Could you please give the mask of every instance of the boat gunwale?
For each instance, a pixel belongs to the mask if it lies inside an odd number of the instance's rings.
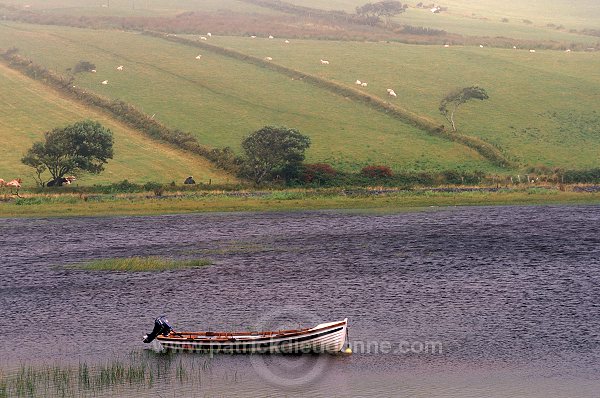
[[[256,342],[264,340],[271,340],[275,338],[291,338],[306,335],[310,333],[323,331],[337,327],[347,327],[347,320],[335,322],[319,328],[315,327],[313,328],[293,329],[277,331],[249,332],[183,332],[171,331],[168,336],[157,336],[157,340],[180,342],[191,342],[195,341],[224,343],[229,342]]]

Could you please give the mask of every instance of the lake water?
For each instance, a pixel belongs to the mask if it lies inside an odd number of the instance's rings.
[[[78,367],[81,363],[102,366],[117,358],[145,355],[146,361],[161,361],[146,351],[140,337],[152,329],[153,318],[164,313],[178,330],[247,330],[259,327],[307,327],[348,317],[352,356],[215,356],[179,354],[168,360],[186,370],[160,376],[141,386],[112,386],[97,395],[166,396],[304,396],[574,397],[597,397],[600,390],[600,206],[541,206],[537,207],[459,207],[398,214],[327,212],[174,215],[170,216],[42,219],[3,219],[0,223],[0,308],[2,314],[0,360],[0,376],[12,377],[22,365],[42,369],[49,366]],[[68,267],[85,259],[155,254],[174,258],[212,258],[213,264],[204,268],[142,273],[83,271]]]

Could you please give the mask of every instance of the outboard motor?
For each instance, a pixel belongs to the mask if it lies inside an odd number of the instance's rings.
[[[152,332],[144,336],[143,343],[150,343],[159,335],[167,336],[173,329],[167,320],[166,316],[162,315],[155,319],[154,323],[154,327]]]

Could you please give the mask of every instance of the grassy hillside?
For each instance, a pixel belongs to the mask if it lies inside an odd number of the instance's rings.
[[[600,17],[600,3],[593,0],[553,0],[541,2],[506,1],[492,0],[473,1],[461,0],[449,0],[435,3],[449,9],[445,12],[433,14],[427,9],[419,9],[414,6],[419,2],[401,2],[410,5],[406,12],[393,19],[396,23],[435,28],[464,35],[487,36],[502,36],[520,39],[569,41],[593,43],[598,42],[597,38],[569,33],[569,29],[600,28],[598,21]],[[365,0],[289,0],[288,3],[328,10],[342,10],[353,13],[356,7],[369,2]],[[563,25],[563,29],[557,30],[556,27]],[[524,24],[523,19],[532,22]],[[501,22],[505,17],[509,22]],[[424,4],[434,3],[425,1]]]
[[[121,98],[137,106],[166,124],[194,133],[202,143],[214,146],[231,146],[237,149],[243,136],[267,124],[285,125],[297,128],[312,138],[312,146],[308,153],[308,162],[328,162],[343,170],[356,170],[367,164],[387,164],[396,169],[424,170],[456,169],[498,171],[471,149],[430,135],[367,107],[315,86],[280,75],[272,71],[204,51],[200,60],[194,58],[200,53],[197,49],[131,33],[81,30],[77,29],[10,24],[0,26],[0,47],[17,46],[24,55],[61,72],[83,59],[96,63],[98,73],[78,74],[74,83],[113,98]],[[271,44],[285,45],[282,40],[271,40]],[[124,64],[125,70],[120,72],[115,69]],[[99,84],[104,79],[109,81],[108,85]],[[314,45],[330,45],[318,42]]]
[[[141,183],[149,181],[170,182],[174,180],[180,183],[191,173],[197,181],[207,182],[210,178],[214,183],[234,182],[233,178],[213,168],[207,161],[167,146],[150,141],[140,133],[126,127],[103,114],[87,109],[79,104],[61,97],[40,83],[34,81],[0,64],[0,140],[3,144],[0,148],[0,177],[6,179],[23,177],[25,186],[34,186],[31,169],[21,164],[20,159],[33,142],[41,139],[44,131],[87,118],[97,120],[112,130],[114,137],[114,159],[109,162],[104,173],[98,176],[80,176],[79,184],[85,184],[116,182],[125,179]]]
[[[273,14],[277,12],[236,0],[30,0],[11,0],[6,2],[24,7],[28,5],[26,9],[34,11],[42,10],[50,12],[78,15],[101,16],[172,16],[189,11],[209,12],[228,11],[233,11],[241,13],[266,13]]]
[[[398,95],[392,102],[447,124],[437,110],[441,98],[453,88],[477,85],[486,88],[490,96],[489,101],[464,104],[457,114],[458,127],[464,133],[480,137],[497,145],[522,164],[585,168],[598,166],[600,149],[600,88],[600,54],[553,51],[536,51],[452,46],[423,46],[388,43],[368,43],[295,40],[287,46],[278,41],[245,38],[219,37],[212,41],[216,44],[237,49],[256,56],[271,56],[276,62],[339,82],[350,85],[357,79],[370,83],[363,91],[388,99],[386,88],[393,88]],[[329,59],[330,65],[321,65],[319,59]]]

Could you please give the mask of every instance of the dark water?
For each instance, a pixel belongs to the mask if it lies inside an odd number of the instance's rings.
[[[256,366],[248,356],[213,358],[212,378],[201,386],[162,386],[162,392],[180,388],[179,394],[192,396],[284,394],[412,396],[599,396],[600,384],[600,206],[547,206],[458,208],[401,214],[362,214],[327,212],[260,214],[214,214],[142,217],[43,219],[3,219],[0,224],[0,307],[2,314],[0,368],[9,369],[19,364],[103,362],[118,354],[144,349],[140,337],[151,329],[153,316],[166,313],[177,329],[244,330],[279,322],[291,326],[307,326],[348,317],[355,354],[349,357],[287,360]],[[157,255],[178,258],[210,258],[215,263],[207,268],[145,273],[91,272],[64,267],[87,259],[135,255]],[[282,390],[279,382],[299,376],[297,367],[312,367],[321,377],[294,390]],[[431,342],[442,343],[442,352],[398,351],[401,343],[418,348]],[[264,375],[275,367],[280,373],[275,383]],[[153,396],[156,389],[135,394]]]

